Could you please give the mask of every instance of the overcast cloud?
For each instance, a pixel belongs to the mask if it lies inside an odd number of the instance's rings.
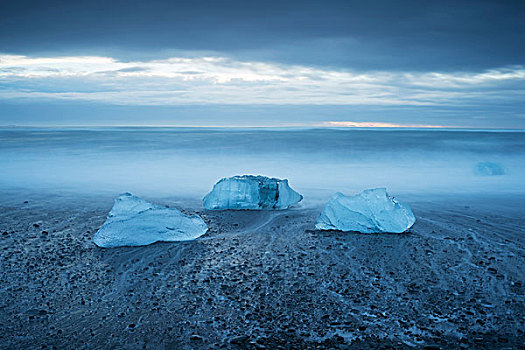
[[[0,99],[77,100],[113,104],[136,105],[220,104],[363,105],[401,105],[406,106],[448,104],[473,104],[478,99],[490,98],[511,101],[524,98],[524,90],[520,88],[525,80],[525,69],[521,66],[492,69],[479,72],[416,72],[386,71],[354,72],[342,69],[323,69],[297,65],[287,65],[264,62],[242,61],[220,57],[173,58],[147,61],[120,61],[111,57],[81,56],[57,57],[34,57],[3,55],[0,59]]]
[[[21,0],[0,2],[0,124],[50,123],[89,124],[98,122],[123,123],[122,111],[115,112],[119,105],[134,123],[155,125],[160,123],[193,125],[190,116],[198,116],[200,124],[250,124],[256,118],[258,124],[285,125],[303,124],[305,118],[312,123],[338,122],[389,123],[404,125],[460,125],[469,127],[524,128],[525,2],[508,0],[402,0],[396,1],[378,0],[274,1],[200,0],[184,1],[94,0],[90,1]]]

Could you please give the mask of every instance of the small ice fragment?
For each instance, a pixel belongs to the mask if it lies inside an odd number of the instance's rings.
[[[205,222],[197,215],[185,215],[178,210],[173,208],[167,208],[152,204],[128,193],[120,195],[115,201],[114,205],[108,216],[106,221],[94,236],[93,240],[96,245],[104,248],[124,246],[137,246],[148,245],[160,241],[183,241],[192,240],[204,234],[208,228]]]
[[[288,184],[288,180],[284,179],[270,178],[263,176],[244,175],[224,178],[215,184],[211,192],[206,195],[203,200],[204,208],[212,210],[237,209],[250,209],[254,210],[275,209],[285,209],[302,200],[303,196],[291,189]]]
[[[501,164],[492,162],[480,162],[475,165],[474,171],[475,175],[480,176],[493,176],[504,175],[505,173],[505,169]]]
[[[315,225],[316,229],[326,230],[355,231],[365,233],[399,233],[406,232],[415,222],[415,218],[410,208],[394,198],[389,196],[385,188],[379,188],[375,189],[368,189],[354,196],[346,196],[341,193],[335,194],[326,204]]]

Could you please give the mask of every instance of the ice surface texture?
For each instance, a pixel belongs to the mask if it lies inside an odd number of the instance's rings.
[[[322,212],[316,222],[316,229],[328,230],[355,231],[365,233],[380,233],[384,232],[393,233],[399,233],[406,232],[415,222],[415,218],[410,208],[389,195],[384,188],[366,190],[359,194],[354,196],[346,196],[341,193],[335,194],[326,204]]]
[[[185,215],[178,210],[173,208],[167,208],[151,204],[133,195],[127,193],[121,195],[115,200],[115,204],[110,212],[106,221],[93,238],[94,242],[97,246],[105,248],[123,246],[139,246],[151,244],[158,241],[185,241],[197,238],[205,233],[208,228],[205,222],[197,215]]]
[[[224,178],[215,184],[211,192],[206,195],[203,200],[205,208],[213,210],[234,209],[270,210],[275,209],[285,209],[292,205],[297,203],[303,199],[303,196],[291,189],[288,184],[288,180],[284,179],[270,178],[263,176],[244,175],[228,178]]]
[[[504,175],[505,173],[505,169],[501,164],[492,162],[481,162],[476,164],[474,171],[475,175],[480,176],[493,176]]]

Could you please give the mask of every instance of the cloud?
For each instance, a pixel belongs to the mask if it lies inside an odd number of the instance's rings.
[[[0,55],[0,100],[51,100],[84,101],[122,105],[189,105],[193,104],[282,105],[353,105],[376,106],[425,106],[459,104],[473,104],[487,96],[504,101],[522,99],[525,91],[522,86],[525,79],[525,70],[523,66],[505,67],[479,72],[423,72],[355,71],[280,64],[269,62],[243,61],[222,57],[174,57],[160,60],[138,61],[121,61],[110,57],[88,56],[36,57],[14,55]]]

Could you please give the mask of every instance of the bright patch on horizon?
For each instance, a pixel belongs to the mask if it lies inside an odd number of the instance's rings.
[[[398,124],[394,123],[372,122],[362,122],[340,121],[328,121],[320,124],[319,126],[328,127],[344,127],[367,128],[450,128],[451,126],[436,125],[418,124]]]
[[[506,67],[479,72],[459,72],[453,73],[431,72],[397,72],[381,71],[359,72],[251,61],[242,61],[221,57],[197,57],[189,58],[175,57],[161,60],[139,61],[121,61],[110,57],[88,56],[34,57],[15,55],[0,55],[0,100],[71,100],[123,105],[178,105],[201,104],[276,105],[358,105],[381,106],[417,106],[475,104],[477,100],[489,97],[500,100],[508,98],[521,99],[524,94],[525,67],[521,66]]]

